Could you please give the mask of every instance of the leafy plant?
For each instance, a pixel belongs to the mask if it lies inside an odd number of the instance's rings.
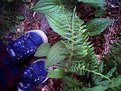
[[[104,15],[105,11],[105,7],[106,3],[105,0],[79,0],[77,1],[81,2],[91,5],[95,8],[95,12],[94,13],[96,17],[98,17]]]
[[[59,69],[49,70],[48,73],[48,77],[53,78],[63,78],[66,74],[63,68],[57,68]]]
[[[49,43],[45,43],[41,45],[40,45],[35,54],[33,55],[36,57],[42,57],[47,56],[50,49],[50,44]]]
[[[102,18],[96,18],[92,20],[87,23],[87,27],[86,27],[88,31],[87,31],[89,35],[89,36],[93,36],[99,34],[104,31],[109,24],[113,22],[113,20],[112,19]]]
[[[62,0],[41,0],[38,2],[37,3],[32,9],[33,10],[40,13],[43,13],[46,17],[50,26],[52,27],[54,31],[61,35],[63,35],[65,31],[64,30],[62,26],[61,28],[62,24],[60,27],[60,23],[61,25],[63,21],[62,22],[62,18],[63,18],[65,14],[62,13],[64,8],[64,5],[62,4]],[[67,13],[68,15],[68,10]]]
[[[111,64],[108,62],[106,63],[105,61],[99,62],[97,61],[95,56],[93,47],[89,41],[87,37],[92,36],[99,34],[105,30],[105,28],[114,20],[101,18],[99,19],[94,19],[90,21],[90,23],[85,24],[76,14],[76,7],[72,10],[67,8],[63,0],[41,0],[31,9],[41,13],[43,13],[46,17],[50,25],[55,32],[62,36],[62,40],[56,43],[50,48],[48,48],[49,50],[48,54],[46,54],[46,58],[45,67],[47,68],[52,65],[56,68],[53,70],[49,70],[49,75],[47,76],[54,78],[63,78],[65,82],[65,87],[61,90],[66,91],[98,91],[96,90],[103,91],[110,91],[110,88],[112,91],[116,91],[119,87],[121,83],[120,82],[120,78],[119,74],[116,73],[117,69],[118,66],[117,66],[115,61],[113,60]],[[79,75],[81,79],[82,78],[84,77],[84,79],[77,80],[70,76],[73,74],[74,75]],[[94,5],[96,1],[92,0],[89,1]],[[47,50],[42,50],[42,51],[47,53]],[[89,81],[85,82],[86,79],[90,79]],[[111,58],[115,58],[111,54]],[[113,50],[118,51],[116,48]],[[40,50],[42,49],[38,49],[37,52]],[[61,68],[64,70],[59,70]],[[47,48],[43,46],[44,47],[43,49]],[[117,47],[120,49],[120,46]],[[40,55],[37,57],[41,57]],[[81,0],[81,1],[85,2],[82,0]],[[106,58],[102,59],[103,60]],[[62,74],[67,74],[65,75]]]
[[[47,58],[45,64],[45,68],[47,68],[53,65],[54,64],[55,64],[64,60],[65,56],[66,55],[62,55],[65,49],[63,49],[63,44],[60,42],[58,42],[53,45],[48,53]],[[55,56],[55,54],[56,54],[56,55]]]
[[[99,7],[103,8],[105,6],[103,5],[107,5],[106,4],[105,0],[78,0],[79,2],[83,2],[94,6],[95,7]]]

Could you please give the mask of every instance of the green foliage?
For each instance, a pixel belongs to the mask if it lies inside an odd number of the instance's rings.
[[[47,68],[53,65],[54,64],[56,64],[64,60],[65,56],[65,55],[62,54],[66,51],[65,50],[63,47],[62,41],[61,43],[60,41],[58,42],[53,45],[48,53],[45,64],[45,68]]]
[[[85,89],[85,91],[98,91],[96,90],[100,91],[104,91],[108,88],[107,87],[101,86],[96,86],[92,88]]]
[[[36,10],[34,11],[39,10],[39,12],[44,13],[46,17],[47,18],[50,25],[53,29],[56,32],[61,35],[64,39],[63,44],[64,42],[66,49],[69,51],[64,54],[69,59],[66,59],[67,61],[68,62],[72,60],[75,61],[81,61],[79,60],[85,57],[92,58],[92,57],[95,58],[91,55],[93,55],[93,49],[91,49],[91,47],[87,41],[88,39],[87,35],[84,34],[86,30],[86,29],[83,28],[86,26],[82,25],[83,21],[80,20],[79,17],[77,17],[75,13],[71,13],[71,11],[67,9],[65,9],[64,5],[58,5],[57,2],[52,2],[54,5],[53,9],[54,8],[59,6],[61,8],[59,8],[55,11],[50,14],[49,11],[54,11],[50,9],[52,8],[47,9],[49,8],[45,7],[47,8],[43,8],[40,7],[35,9],[35,7],[38,7],[41,1],[40,1],[38,5],[37,3],[33,9]],[[51,53],[49,54],[53,54],[48,58],[47,56],[47,60],[48,60],[52,58],[50,57],[55,54]],[[47,10],[49,10],[47,15],[46,9]],[[50,63],[51,62],[47,61],[48,63],[49,65]],[[77,59],[72,59],[72,57],[75,58]],[[68,64],[66,65],[70,65],[70,66],[72,65]],[[50,5],[47,6],[49,7],[52,5],[48,6]],[[80,45],[80,46],[77,45],[81,44]],[[53,50],[52,48],[51,52]],[[52,62],[53,58],[51,61]],[[45,9],[45,11],[43,10]],[[53,48],[55,48],[54,46]],[[78,53],[77,51],[78,49]],[[89,56],[91,57],[88,57]],[[57,59],[56,60],[57,62]],[[59,63],[59,60],[58,61]],[[53,63],[54,65],[54,62]]]
[[[69,76],[65,76],[64,79],[65,85],[63,89],[63,91],[80,91],[81,89],[79,88],[83,85],[82,84],[80,81],[76,80]]]
[[[121,66],[121,42],[119,42],[112,46],[111,50],[110,48],[110,53],[106,56],[108,57],[101,59],[104,60],[104,63],[109,66],[104,68],[108,69],[106,70],[112,69],[110,68],[116,67],[116,72],[118,72],[113,75],[117,76],[115,75],[120,75],[121,73],[121,69],[120,71],[121,67],[120,64]]]
[[[48,43],[42,43],[44,44],[40,45],[34,55],[36,57],[46,57],[47,56],[50,49],[50,44]]]
[[[121,86],[121,76],[120,76],[116,78],[113,78],[112,81],[114,81],[110,84],[110,88],[118,87]]]
[[[64,21],[65,17],[65,14],[61,11],[59,11],[51,14],[47,14],[45,15],[47,19],[49,24],[53,30],[54,31],[58,33],[58,34],[63,36],[65,33],[65,29],[62,27],[64,24],[65,19]],[[64,13],[68,14],[70,13],[66,12]]]
[[[65,76],[64,79],[66,86],[69,86],[67,87],[72,88],[82,85],[82,83],[77,80],[76,80],[71,77],[67,76]]]
[[[95,6],[95,12],[94,13],[96,17],[98,17],[104,15],[105,11],[105,7],[104,7],[106,4],[105,0],[79,0],[77,1],[82,2],[93,6],[94,8]]]
[[[105,9],[100,8],[96,8],[96,9],[94,13],[95,17],[99,17],[104,15],[105,13]]]
[[[99,34],[104,31],[109,24],[112,24],[110,23],[114,21],[112,19],[100,18],[96,18],[87,23],[87,27],[86,27],[88,31],[87,31],[90,36],[93,36]]]
[[[66,5],[63,4],[63,0],[40,0],[32,9],[40,13],[43,13],[46,17],[52,29],[64,38],[60,41],[56,43],[50,48],[46,58],[45,67],[48,68],[48,67],[56,64],[55,70],[48,70],[49,73],[48,76],[54,78],[63,78],[65,82],[65,87],[61,90],[66,91],[98,91],[96,90],[103,91],[115,91],[119,88],[121,84],[119,75],[121,74],[120,68],[121,60],[121,43],[116,44],[110,54],[108,55],[109,57],[105,59],[105,58],[101,60],[107,60],[109,61],[100,62],[102,63],[97,62],[96,58],[94,54],[94,50],[91,44],[88,39],[89,36],[93,36],[99,34],[105,30],[106,28],[113,20],[109,19],[99,18],[94,19],[85,25],[83,21],[79,19],[75,12],[76,8],[72,9],[74,10],[72,11],[64,6]],[[96,4],[100,7],[103,7],[104,3],[103,0],[102,1],[86,0],[85,1],[81,0],[80,1],[91,4],[92,5]],[[77,80],[71,77],[72,74],[80,76],[81,80]],[[91,79],[87,82],[84,81],[87,79]],[[61,67],[64,70],[60,70]]]
[[[49,13],[49,14],[57,11],[61,9],[62,6],[63,8],[62,0],[39,0],[35,6],[31,8],[33,9],[32,10],[36,11],[37,12],[45,14],[46,12],[46,14]]]
[[[83,91],[78,87],[74,87],[72,88],[66,87],[62,90],[65,91]]]
[[[82,2],[95,6],[95,7],[99,7],[103,8],[106,3],[105,0],[79,0],[77,1]]]
[[[108,77],[112,77],[114,72],[116,71],[116,67],[115,67],[111,69],[107,74]]]
[[[64,25],[63,21],[65,20],[62,20],[65,15],[64,13],[68,13],[66,14],[70,13],[66,10],[65,12],[64,9],[65,11],[64,6],[62,3],[62,0],[41,0],[31,9],[37,12],[45,14],[45,15],[47,19],[49,24],[54,31],[61,35],[64,35],[65,30],[64,30],[62,26]]]
[[[63,77],[67,74],[66,73],[63,68],[57,68],[59,69],[49,70],[48,73],[48,77],[51,78],[65,78]]]

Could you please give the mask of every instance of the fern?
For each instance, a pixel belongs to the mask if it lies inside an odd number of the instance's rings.
[[[69,70],[71,66],[72,66],[71,61],[76,62],[76,61],[83,62],[84,60],[85,64],[94,64],[94,62],[96,62],[93,51],[93,49],[89,42],[88,41],[88,34],[86,32],[85,26],[83,21],[79,19],[79,18],[75,13],[75,9],[72,11],[66,8],[65,7],[62,3],[57,3],[61,1],[62,0],[57,1],[55,0],[49,1],[51,0],[46,0],[47,2],[46,4],[44,0],[40,0],[33,9],[42,13],[45,14],[46,17],[50,25],[53,29],[56,32],[62,36],[63,38],[62,42],[65,44],[65,49],[69,50],[64,54],[62,55],[66,55],[66,59],[65,57],[67,64],[66,66]],[[43,5],[48,4],[48,7],[47,7]],[[53,9],[58,9],[56,10],[53,11]],[[92,69],[93,65],[92,67],[88,67]],[[51,12],[52,10],[53,12]]]
[[[66,87],[62,90],[65,91],[82,91],[79,87],[75,87],[71,88]]]
[[[65,21],[62,22],[65,24],[67,25],[62,26],[65,30],[65,35],[62,36],[64,40],[65,41],[61,41],[65,44],[65,46],[68,51],[65,55],[66,55],[67,59],[66,57],[66,61],[68,62],[68,68],[69,72],[71,67],[76,67],[75,70],[77,67],[72,65],[73,62],[78,62],[80,65],[82,62],[82,65],[89,66],[88,64],[92,63],[95,64],[96,62],[96,60],[94,56],[93,49],[88,41],[88,35],[84,32],[86,32],[85,25],[83,25],[83,21],[80,20],[79,17],[76,16],[75,12],[70,15],[71,16],[66,15],[63,18]],[[88,67],[90,70],[90,68],[93,69],[92,67]]]
[[[65,8],[64,4],[60,3],[59,4],[57,0],[41,0],[37,5],[34,9],[44,14],[45,14],[46,17],[50,25],[54,31],[61,35],[63,39],[60,41],[65,45],[62,47],[61,48],[67,51],[59,50],[58,46],[57,45],[56,52],[53,51],[54,49],[53,45],[52,47],[53,49],[49,51],[50,56],[47,55],[46,65],[47,63],[50,67],[50,65],[57,64],[57,68],[62,67],[64,68],[64,74],[66,71],[67,75],[65,80],[65,91],[92,91],[97,89],[101,89],[101,91],[105,91],[108,87],[112,88],[114,87],[110,85],[114,83],[112,79],[110,78],[113,74],[116,68],[112,69],[115,65],[118,65],[115,57],[110,54],[112,59],[114,59],[110,65],[111,71],[110,69],[102,70],[103,69],[106,68],[104,64],[104,68],[103,68],[101,64],[98,63],[93,52],[94,50],[91,44],[88,39],[88,34],[85,26],[83,21],[79,19],[75,12],[76,8],[72,11],[66,8]],[[87,74],[91,74],[91,79],[93,83],[91,83],[91,81],[85,84],[84,81],[81,81],[81,82],[71,78],[67,77],[68,76],[70,76],[70,73],[80,75],[80,77],[85,76],[87,76]],[[121,45],[117,45],[119,49],[115,48],[115,51],[121,52],[117,50],[121,49],[120,46]],[[119,85],[113,86],[115,87],[120,85],[118,81],[117,83]],[[120,56],[120,54],[116,54],[119,58]],[[112,54],[116,53],[112,51],[111,53],[114,53]],[[109,63],[106,63],[106,67],[108,64]],[[61,58],[60,59],[61,56],[65,56]],[[39,5],[39,3],[41,4],[43,5]],[[60,77],[60,73],[59,71],[59,75]],[[36,8],[41,7],[38,9]],[[47,3],[45,2],[48,1]],[[100,86],[95,86],[98,85]],[[62,0],[58,0],[60,1]],[[48,4],[48,8],[47,6]],[[44,10],[45,8],[45,12]],[[58,59],[59,57],[59,61]]]
[[[76,80],[69,76],[67,76],[64,78],[65,84],[65,85],[63,89],[63,91],[80,91],[80,86],[81,88],[82,84],[80,81]]]

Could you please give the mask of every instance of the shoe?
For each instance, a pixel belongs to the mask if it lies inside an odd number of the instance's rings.
[[[42,84],[43,83],[48,79],[47,76],[47,72],[44,68],[44,63],[45,65],[44,59],[40,59],[36,61],[30,65],[31,66],[26,67],[23,73],[22,78],[20,82],[18,87],[18,91],[29,91],[38,85]]]
[[[29,57],[34,54],[36,50],[39,46],[40,45],[43,43],[47,43],[48,41],[47,37],[43,31],[39,30],[33,30],[28,32],[24,35],[23,35],[14,41],[13,41],[7,45],[7,49],[11,57],[15,63],[19,63],[20,61]]]

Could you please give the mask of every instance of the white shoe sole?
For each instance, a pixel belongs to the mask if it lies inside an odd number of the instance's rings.
[[[38,34],[42,39],[44,43],[48,43],[48,39],[45,33],[41,30],[33,30],[26,32],[28,33],[32,32]]]

